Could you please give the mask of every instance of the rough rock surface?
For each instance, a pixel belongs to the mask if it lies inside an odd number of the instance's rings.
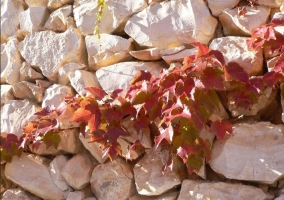
[[[72,86],[76,91],[78,94],[83,95],[87,93],[88,95],[88,93],[85,89],[85,88],[90,87],[100,87],[100,85],[98,81],[95,73],[90,72],[83,70],[75,70],[75,71],[70,73],[69,75],[69,79]]]
[[[30,7],[34,7],[47,6],[49,0],[25,0],[25,3]]]
[[[71,158],[66,164],[62,170],[62,173],[61,173],[69,185],[73,188],[78,190],[82,189],[88,185],[90,181],[91,175],[94,168],[94,167],[99,164],[88,154],[84,153],[80,153]]]
[[[221,51],[221,53],[223,53],[226,63],[231,62],[237,62],[250,76],[263,74],[262,73],[263,62],[262,49],[257,50],[259,51],[253,52],[255,51],[250,51],[247,46],[246,41],[249,38],[243,37],[228,36],[228,37],[217,38],[213,40],[212,41],[209,47],[212,49]]]
[[[51,176],[51,177],[53,181],[56,185],[61,191],[65,191],[69,189],[69,185],[68,184],[62,175],[62,170],[68,161],[68,159],[66,156],[60,155],[56,157],[55,157],[51,163],[50,164],[49,169]]]
[[[12,90],[12,86],[10,85],[1,85],[1,107],[10,100],[13,100],[14,98],[14,96]]]
[[[138,12],[145,8],[147,4],[145,0],[138,0],[134,1],[130,0],[108,0],[104,6],[102,17],[101,21],[99,25],[99,29],[100,33],[111,33],[115,31],[120,33],[123,29],[126,22],[129,18],[133,14]],[[89,35],[93,34],[96,20],[97,20],[97,15],[98,11],[97,2],[99,0],[91,0],[87,1],[83,0],[77,0],[77,7],[75,4],[74,13],[74,17],[77,26],[81,31],[85,35]]]
[[[16,83],[19,82],[20,74],[20,70],[22,63],[21,55],[19,51],[18,50],[18,46],[19,42],[16,38],[12,38],[5,44],[1,44],[1,84],[6,83],[11,84],[11,85]],[[1,34],[2,36],[2,31]]]
[[[57,84],[54,84],[52,85],[46,89],[43,100],[42,104],[42,108],[49,106],[53,106],[52,105],[56,108],[59,106],[61,101],[63,101],[66,96],[71,96],[75,95],[75,93],[73,89],[69,86],[65,86]]]
[[[72,13],[72,7],[71,5],[67,5],[63,7],[58,9],[52,13],[50,15],[44,26],[45,29],[54,31],[55,32],[63,32],[67,30],[67,19]]]
[[[137,194],[136,194],[130,198],[128,199],[131,200],[146,200],[144,199],[151,200],[176,200],[178,196],[179,192],[177,191],[172,191],[168,192],[158,196],[145,196]]]
[[[5,0],[1,1],[1,44],[7,41],[9,37],[16,36],[18,28],[19,22],[19,15],[24,9],[23,5],[17,0]]]
[[[69,63],[63,66],[59,69],[58,78],[58,83],[61,85],[66,85],[70,83],[69,77],[70,76],[68,75],[76,70],[80,70],[86,68],[86,65],[78,63]]]
[[[22,129],[28,122],[34,118],[33,114],[38,111],[39,111],[40,107],[37,105],[27,100],[10,100],[2,107],[1,112],[1,132],[6,133],[12,133],[18,136],[22,135]]]
[[[131,54],[130,56],[129,52],[131,49],[131,40],[122,38],[123,37],[107,34],[100,34],[100,39],[95,36],[86,36],[85,39],[88,55],[88,59],[89,65],[92,69],[97,70],[98,68],[114,64],[119,62],[126,61],[131,59]]]
[[[56,9],[61,7],[66,4],[71,4],[75,1],[73,0],[48,0],[48,4],[47,5],[50,10],[56,10]]]
[[[217,24],[217,20],[212,17],[204,1],[200,0],[192,1],[181,0],[177,1],[167,1],[160,3],[156,3],[151,5],[142,11],[130,18],[127,23],[124,30],[130,36],[141,46],[156,47],[161,49],[165,49],[179,46],[190,42],[197,41],[202,42],[207,44],[213,37]]]
[[[31,7],[24,11],[20,13],[19,17],[20,25],[20,30],[26,34],[33,31],[41,31],[45,23],[48,18],[49,14],[49,12],[45,6],[40,6],[42,7]]]
[[[140,70],[146,70],[150,72],[157,77],[159,76],[160,69],[161,71],[165,65],[163,62],[121,62],[123,63],[119,63],[105,67],[101,68],[100,69],[96,71],[96,75],[101,86],[107,93],[111,92],[116,89],[118,88],[125,89],[129,87],[130,82],[138,72]],[[109,81],[111,80],[116,80],[114,81]]]
[[[21,67],[20,70],[20,80],[18,81],[24,81],[35,82],[36,79],[44,79],[44,78],[41,73],[37,72],[36,70],[32,68],[30,64],[26,62],[23,62]]]
[[[23,153],[20,158],[16,156],[13,159],[11,163],[7,163],[5,169],[5,174],[7,178],[11,180],[15,183],[20,185],[26,190],[44,199],[50,199],[59,200],[64,199],[62,192],[57,187],[52,180],[48,169],[50,162],[48,159],[30,154]]]
[[[132,196],[136,193],[133,179],[133,175],[130,168],[129,164],[124,161],[120,159],[116,159],[115,161],[106,163],[107,164],[101,164],[94,168],[90,182],[91,184],[91,188],[98,200],[107,200],[118,199],[125,200]]]
[[[4,192],[2,200],[38,200],[42,199],[20,188],[16,188],[14,189],[9,189]]]
[[[211,168],[216,172],[221,174],[230,179],[253,181],[269,184],[275,183],[273,182],[284,177],[284,124],[274,125],[268,122],[260,122],[253,124],[248,124],[244,123],[240,124],[234,124],[233,129],[233,136],[227,138],[224,142],[216,141],[213,146],[212,151],[212,158],[210,162]]]
[[[161,59],[163,56],[167,56],[170,55],[175,54],[185,49],[185,46],[181,46],[169,49],[163,50],[162,50],[158,48],[152,48],[141,50],[134,51],[130,51],[130,54],[137,59],[144,61],[152,61]]]
[[[250,36],[255,29],[260,26],[266,23],[268,19],[270,12],[270,8],[264,6],[250,7],[249,6],[246,8],[247,12],[246,14],[242,16],[238,16],[238,8],[230,9],[225,9],[219,17],[220,20],[223,26],[223,31],[226,36]]]
[[[33,83],[31,83],[27,81],[22,81],[13,85],[13,93],[16,98],[23,99],[27,99],[38,103],[42,102],[45,90],[45,88],[40,87]]]
[[[75,192],[70,192],[68,195],[66,200],[81,200],[85,199],[85,196],[83,192],[81,191],[73,191]]]
[[[43,75],[53,82],[57,82],[57,77],[59,68],[65,64],[71,62],[85,63],[85,50],[84,39],[79,30],[77,29],[69,29],[63,33],[57,33],[50,31],[34,32],[26,36],[24,40],[19,45],[20,52],[24,59],[32,65],[40,68]],[[49,46],[53,48],[45,48]]]
[[[272,8],[279,8],[284,2],[283,0],[252,0],[252,2],[254,2],[260,5],[266,6]]]
[[[208,0],[208,5],[211,11],[214,16],[219,16],[222,12],[224,10],[227,8],[231,9],[232,8],[236,6],[239,2],[241,0]]]
[[[178,171],[175,171],[175,166],[173,171],[167,170],[163,176],[162,171],[161,170],[166,163],[168,159],[168,151],[163,151],[153,149],[147,153],[142,159],[138,161],[133,170],[134,172],[135,181],[137,192],[141,195],[151,196],[155,195],[159,195],[171,189],[176,186],[180,185],[183,177],[179,177]],[[175,164],[183,166],[177,158]]]
[[[79,138],[84,146],[92,155],[98,162],[102,164],[103,163],[109,158],[107,156],[103,157],[103,153],[101,148],[100,147],[99,143],[95,142],[89,143],[90,137],[88,133],[85,134],[85,138],[80,132]]]
[[[236,200],[251,199],[260,200],[264,200],[266,199],[266,195],[265,194],[261,189],[250,186],[248,186],[237,184],[232,184],[219,182],[215,183],[204,182],[200,182],[192,180],[184,180],[181,189],[180,194],[177,200],[196,200],[198,199],[203,200],[207,199],[214,200],[227,200],[232,199]]]
[[[60,137],[60,141],[57,148],[56,148],[52,146],[48,148],[47,148],[46,144],[42,143],[39,147],[40,148],[32,150],[33,153],[40,155],[50,155],[67,154],[65,153],[71,154],[75,154],[79,153],[82,149],[83,146],[78,137],[79,137],[79,131],[76,129],[67,129],[63,130],[58,133]]]

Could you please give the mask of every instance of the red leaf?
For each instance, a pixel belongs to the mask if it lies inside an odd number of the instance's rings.
[[[127,132],[123,129],[120,127],[118,127],[112,126],[108,128],[107,133],[108,139],[110,142],[114,142],[118,140],[117,139],[121,136],[130,136],[128,132]]]
[[[149,72],[145,70],[144,71],[140,70],[135,77],[131,80],[131,84],[133,85],[138,82],[143,81],[150,81],[152,77],[152,74]]]
[[[96,131],[99,127],[101,123],[101,114],[99,110],[96,110],[89,119],[88,121],[88,125],[90,129],[90,132]]]
[[[239,81],[245,83],[247,83],[249,81],[249,77],[247,73],[244,70],[238,63],[234,62],[229,62],[225,69],[225,73],[226,81],[230,81],[232,80]]]
[[[164,141],[164,139],[170,144],[171,144],[173,140],[174,132],[173,128],[171,124],[169,124],[169,126],[165,129],[160,129],[160,135],[155,137],[154,141],[155,143],[156,149],[159,146],[163,139]]]
[[[220,51],[216,50],[210,50],[209,55],[210,56],[214,56],[221,64],[223,67],[225,64],[225,60],[223,55]]]
[[[199,42],[193,42],[189,44],[196,47],[198,47],[198,50],[197,57],[200,57],[209,53],[210,51],[210,50],[207,45],[204,44]]]
[[[39,124],[38,127],[37,131],[41,133],[45,133],[53,129],[54,129],[58,128],[58,124],[56,119],[42,119]]]
[[[267,73],[263,76],[264,83],[265,82],[269,87],[273,87],[276,83],[281,82],[283,82],[284,80],[284,74],[282,74],[279,72],[272,71]]]
[[[113,161],[114,161],[117,156],[117,155],[121,155],[121,147],[119,143],[117,142],[113,142],[110,147],[109,147],[105,149],[103,157],[105,157],[107,154],[108,156],[112,162]]]
[[[90,93],[96,97],[101,100],[106,94],[107,96],[107,93],[103,90],[99,88],[95,87],[88,87],[84,89],[90,92]]]
[[[228,133],[232,134],[232,124],[227,120],[224,120],[220,121],[214,121],[211,125],[209,129],[209,130],[212,134],[216,135],[218,139],[222,141],[223,140],[224,140],[226,133]]]
[[[241,6],[243,7],[238,7],[238,14],[239,18],[241,16],[243,16],[247,13],[246,6]]]
[[[200,78],[205,87],[210,89],[223,90],[225,89],[223,78],[223,72],[217,68],[209,67],[208,67],[203,70],[203,73]]]

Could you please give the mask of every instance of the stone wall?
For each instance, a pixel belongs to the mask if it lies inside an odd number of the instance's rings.
[[[253,52],[246,47],[246,40],[257,27],[270,21],[273,17],[284,18],[284,0],[257,0],[258,6],[247,7],[247,14],[238,17],[238,7],[249,3],[241,0],[167,0],[106,0],[99,29],[101,34],[100,39],[93,35],[98,9],[96,0],[1,0],[1,132],[11,133],[20,136],[24,125],[33,118],[33,114],[41,108],[52,105],[58,106],[63,97],[78,94],[85,94],[84,88],[94,86],[103,88],[108,93],[117,88],[127,88],[130,81],[139,70],[147,70],[158,76],[160,70],[172,66],[181,66],[184,57],[196,53],[196,49],[191,47],[188,43],[198,41],[209,45],[211,49],[219,50],[224,53],[226,62],[234,61],[240,64],[250,76],[261,75],[270,69],[280,52],[272,54],[261,50]],[[163,176],[161,170],[167,156],[167,151],[153,148],[149,133],[143,142],[147,147],[146,154],[136,151],[131,152],[136,157],[135,161],[127,162],[122,157],[112,162],[103,158],[98,143],[88,143],[88,139],[79,134],[78,124],[70,124],[68,120],[73,115],[67,111],[59,120],[62,130],[59,134],[61,141],[57,149],[52,147],[48,148],[43,144],[38,149],[14,158],[11,163],[1,163],[1,176],[7,186],[1,188],[2,198],[12,200],[22,199],[35,200],[39,199],[100,200],[126,199],[133,200],[176,200],[205,199],[216,200],[243,199],[247,200],[284,199],[284,103],[277,91],[267,88],[249,111],[237,109],[233,104],[223,103],[221,117],[231,116],[235,118],[233,129],[234,136],[227,138],[224,142],[216,141],[208,132],[203,133],[212,141],[212,160],[194,175],[187,175],[183,165],[177,162],[173,171],[167,171]],[[124,138],[119,141],[125,151],[134,140]],[[284,30],[281,26],[277,31],[283,34]]]

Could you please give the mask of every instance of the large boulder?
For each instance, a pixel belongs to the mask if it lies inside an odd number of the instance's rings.
[[[134,194],[136,193],[135,187],[133,179],[133,175],[131,171],[130,165],[123,160],[119,159],[114,160],[116,161],[105,163],[107,164],[101,164],[94,168],[91,178],[90,182],[91,184],[91,188],[98,200],[110,200],[117,199],[126,200]]]
[[[211,11],[214,16],[219,16],[222,12],[224,10],[227,8],[231,9],[232,8],[236,6],[239,2],[241,0],[208,0],[208,5]]]
[[[228,199],[241,200],[248,199],[266,200],[266,195],[261,189],[250,186],[243,185],[239,184],[234,184],[218,182],[214,183],[197,181],[191,180],[184,180],[182,184],[181,190],[179,196],[177,200],[195,200],[199,199],[222,200],[230,200]]]
[[[40,6],[42,7],[31,7],[24,11],[20,13],[19,17],[20,25],[20,30],[26,34],[33,31],[41,31],[45,23],[49,16],[49,12],[47,8],[44,6]]]
[[[61,174],[72,188],[79,190],[84,188],[85,187],[89,184],[94,167],[98,165],[98,163],[94,158],[93,160],[92,156],[86,153],[80,153],[71,158],[66,164],[62,170]]]
[[[19,15],[23,10],[24,12],[24,6],[17,0],[2,0],[1,3],[1,44],[7,41],[9,37],[16,36],[19,24]]]
[[[212,17],[206,4],[203,0],[178,0],[176,1],[166,1],[159,3],[152,4],[142,11],[132,16],[128,21],[125,27],[125,32],[137,42],[141,46],[156,47],[162,49],[166,49],[179,46],[185,44],[196,41],[205,43],[207,44],[213,37],[217,24],[217,20]]]
[[[193,48],[191,49],[186,49],[182,51],[172,55],[163,56],[162,58],[166,61],[168,65],[169,65],[174,62],[178,62],[183,63],[183,61],[186,56],[195,55],[197,52],[197,48]]]
[[[159,195],[175,187],[180,185],[185,177],[184,176],[180,176],[184,170],[184,164],[178,158],[174,158],[174,162],[173,171],[167,170],[163,175],[162,172],[163,166],[167,163],[169,154],[167,150],[160,150],[160,148],[156,149],[152,148],[141,160],[138,161],[133,170],[134,172],[135,182],[137,191],[140,195],[151,196]]]
[[[47,6],[49,0],[25,0],[25,3],[30,7],[34,7]]]
[[[73,4],[74,0],[48,0],[48,4],[47,5],[50,10],[52,10],[52,11],[57,9],[67,4]]]
[[[85,43],[82,35],[78,29],[69,29],[63,33],[57,33],[50,31],[34,32],[27,35],[24,40],[19,45],[19,49],[24,59],[32,65],[40,68],[43,75],[53,82],[57,82],[58,71],[60,67],[67,63],[71,62],[86,63]],[[51,47],[53,48],[46,48]]]
[[[72,7],[71,5],[67,5],[58,9],[52,13],[50,15],[44,26],[45,29],[50,30],[57,32],[63,32],[67,30],[67,22],[68,18],[72,13]]]
[[[225,9],[219,17],[220,20],[223,26],[223,31],[226,36],[251,36],[251,35],[255,29],[264,24],[267,22],[270,12],[270,8],[263,6],[259,6],[255,7],[246,7],[247,13],[240,17],[238,13],[238,9],[237,7],[233,9]]]
[[[62,192],[54,183],[49,172],[49,168],[50,160],[42,157],[33,155],[31,154],[23,153],[20,158],[16,156],[13,157],[12,162],[6,164],[5,169],[5,173],[6,177],[22,187],[24,189],[44,199],[50,199],[59,200],[64,199]]]
[[[251,51],[248,47],[246,41],[246,40],[250,38],[242,37],[229,36],[227,37],[217,38],[213,40],[212,41],[209,47],[214,50],[218,50],[222,53],[223,53],[226,63],[231,62],[236,62],[251,76],[256,75],[260,75],[262,74],[263,62],[262,49],[258,49],[257,51]]]
[[[24,81],[35,82],[36,79],[44,79],[44,78],[41,73],[37,72],[36,70],[32,68],[30,64],[26,62],[23,62],[21,67],[20,70],[20,81]]]
[[[165,65],[163,62],[121,62],[123,63],[119,63],[98,69],[96,72],[96,75],[101,86],[107,93],[111,92],[116,89],[120,88],[121,89],[126,89],[130,86],[130,82],[140,70],[146,70],[157,77]],[[109,81],[111,80],[116,80],[114,81]]]
[[[261,183],[271,184],[275,182],[275,181],[284,177],[284,124],[274,125],[269,122],[261,122],[250,124],[242,123],[233,125],[233,136],[229,136],[223,142],[219,141],[215,142],[212,149],[212,160],[209,162],[212,169],[216,172],[221,174],[230,179],[253,181]]]
[[[130,56],[129,51],[131,51],[131,40],[122,38],[122,37],[114,35],[106,34],[101,34],[99,39],[97,36],[86,36],[85,40],[88,54],[88,59],[89,65],[92,69],[97,70],[98,68],[114,64],[119,62],[126,61],[131,59],[131,54]]]
[[[58,83],[61,85],[66,85],[70,83],[69,76],[69,74],[73,73],[74,71],[79,70],[86,68],[86,65],[78,63],[69,63],[63,66],[59,69],[58,79]]]
[[[173,190],[157,196],[145,196],[137,194],[136,194],[130,198],[128,199],[131,200],[146,200],[144,199],[151,200],[176,200],[179,194],[180,193],[176,190]]]
[[[2,107],[1,112],[1,132],[6,133],[12,133],[18,136],[21,136],[23,131],[22,130],[24,127],[30,120],[34,119],[34,113],[40,110],[39,106],[27,100],[10,100]]]
[[[12,38],[5,44],[1,44],[1,84],[6,83],[7,83],[11,85],[16,83],[19,82],[20,76],[20,69],[22,64],[22,60],[20,52],[18,50],[18,46],[19,42],[16,38]]]
[[[134,0],[136,1],[128,0],[109,0],[105,2],[104,8],[102,14],[101,21],[98,26],[99,26],[99,32],[104,33],[121,32],[123,29],[127,20],[135,13],[139,12],[147,6],[146,0]],[[98,0],[91,0],[87,1],[83,0],[77,0],[77,7],[75,4],[74,13],[74,17],[77,26],[81,31],[85,35],[90,35],[94,34],[94,27],[96,26],[97,14],[99,10],[97,4]]]

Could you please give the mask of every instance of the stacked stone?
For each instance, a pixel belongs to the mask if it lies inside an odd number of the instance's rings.
[[[129,87],[129,82],[139,70],[147,70],[158,77],[161,69],[173,66],[181,66],[184,57],[196,53],[196,49],[191,47],[188,43],[198,41],[209,45],[211,49],[219,50],[224,54],[226,63],[233,61],[239,63],[250,76],[257,76],[271,70],[280,52],[249,51],[245,42],[256,28],[274,18],[284,18],[283,7],[283,0],[257,0],[258,6],[248,7],[246,15],[238,16],[237,5],[246,4],[239,0],[191,0],[164,1],[160,0],[106,0],[99,28],[101,35],[99,39],[93,34],[98,11],[97,0],[1,0],[1,133],[12,133],[20,137],[24,125],[34,118],[33,114],[42,108],[53,105],[57,107],[65,96],[86,94],[84,88],[93,86],[102,88],[108,93],[118,88],[125,89]],[[173,171],[167,171],[163,176],[161,170],[167,160],[168,154],[165,150],[153,148],[150,129],[141,134],[132,129],[134,135],[138,137],[144,134],[142,143],[146,148],[145,155],[138,151],[131,152],[136,162],[127,162],[125,158],[128,147],[134,142],[135,138],[120,138],[119,142],[122,146],[123,156],[112,162],[103,156],[98,143],[88,143],[88,138],[84,138],[79,130],[79,124],[69,124],[72,114],[68,108],[59,119],[61,130],[60,134],[61,141],[57,149],[42,144],[38,149],[31,149],[31,153],[25,153],[20,157],[14,157],[11,163],[1,163],[1,178],[7,182],[7,188],[1,188],[2,199],[23,199],[36,200],[40,199],[99,200],[127,199],[134,200],[149,200],[241,199],[284,199],[284,101],[274,89],[265,89],[258,101],[247,111],[236,108],[233,102],[222,102],[219,111],[214,112],[214,117],[220,118],[239,117],[233,125],[234,136],[226,138],[224,142],[214,141],[214,137],[204,130],[202,135],[212,142],[212,160],[193,176],[189,176],[181,161],[177,157]],[[284,35],[284,27],[279,27],[277,31]],[[126,126],[132,127],[130,122]]]

